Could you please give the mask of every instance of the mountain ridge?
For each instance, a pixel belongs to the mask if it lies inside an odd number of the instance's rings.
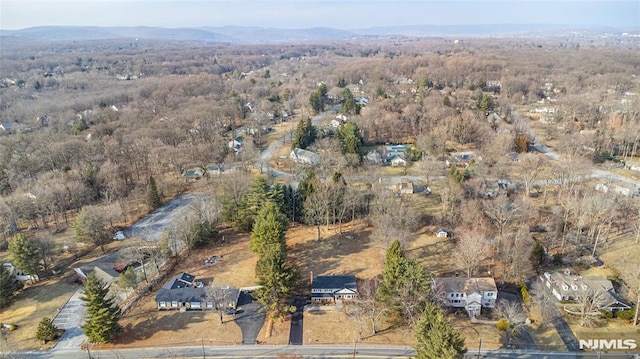
[[[43,26],[14,30],[0,30],[0,39],[4,42],[46,42],[121,39],[125,38],[222,43],[268,43],[333,40],[367,36],[447,37],[454,36],[470,37],[479,36],[535,36],[541,33],[548,34],[565,33],[571,31],[608,31],[612,32],[635,31],[639,29],[618,29],[572,25],[524,24],[491,24],[487,25],[419,25],[385,26],[346,30],[328,27],[315,27],[295,29],[244,26],[200,27],[189,27],[173,28],[142,26],[130,27],[68,26]]]

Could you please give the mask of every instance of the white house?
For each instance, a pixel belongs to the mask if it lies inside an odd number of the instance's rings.
[[[433,279],[432,289],[439,298],[448,306],[454,308],[464,308],[471,318],[480,314],[482,308],[494,308],[497,297],[497,288],[493,278],[474,278],[452,277],[438,277]]]
[[[232,140],[228,142],[228,147],[234,150],[234,152],[238,153],[239,152],[242,150],[243,138],[241,137],[237,137]]]
[[[449,236],[448,232],[441,228],[439,228],[436,232],[436,237],[439,238],[447,238]]]
[[[394,167],[405,167],[406,165],[407,164],[405,159],[398,155],[394,156],[390,159],[391,166],[392,165]]]
[[[352,300],[356,298],[357,294],[357,286],[355,276],[351,275],[338,276],[333,275],[329,276],[317,276],[312,279],[311,299],[313,303],[340,302],[344,300]]]
[[[557,272],[551,273],[545,272],[540,278],[558,301],[570,301],[578,299],[584,293],[589,290],[601,293],[603,300],[599,307],[611,311],[628,309],[631,307],[620,299],[614,289],[611,281],[603,277],[583,277],[572,273],[568,268],[563,273]]]
[[[320,163],[320,156],[313,152],[298,148],[296,148],[291,151],[290,155],[290,159],[296,163],[301,164],[315,165]]]

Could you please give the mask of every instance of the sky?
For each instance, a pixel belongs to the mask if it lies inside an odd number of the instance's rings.
[[[441,0],[205,0],[0,0],[0,29],[7,30],[39,26],[155,26],[171,28],[232,25],[270,27],[290,29],[295,28],[328,27],[343,29],[358,29],[379,26],[422,25],[536,24],[583,25],[599,27],[640,28],[640,0]]]

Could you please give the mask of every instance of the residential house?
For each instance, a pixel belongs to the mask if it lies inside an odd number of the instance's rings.
[[[601,294],[603,300],[598,309],[612,311],[629,309],[630,308],[617,294],[614,289],[611,281],[603,277],[583,277],[572,273],[568,268],[564,272],[544,273],[540,278],[558,301],[571,301],[576,300],[582,296],[586,291],[595,291]]]
[[[182,174],[187,178],[192,179],[198,179],[202,177],[203,177],[204,174],[202,168],[194,168],[186,171]]]
[[[334,131],[340,127],[340,126],[344,123],[336,119],[335,119],[331,121],[330,125],[332,130],[334,130]]]
[[[182,272],[170,279],[163,287],[158,290],[155,301],[159,310],[171,310],[173,309],[182,311],[191,310],[196,310],[213,309],[214,305],[218,308],[236,308],[240,293],[239,289],[228,287],[221,287],[223,294],[220,303],[214,303],[215,298],[208,296],[206,291],[202,282],[195,282],[195,276],[188,273]]]
[[[228,147],[234,150],[235,153],[237,153],[241,151],[242,150],[243,138],[244,137],[239,136],[228,142]]]
[[[214,165],[207,166],[206,170],[209,175],[218,175],[224,172],[225,170],[224,164],[212,164]]]
[[[301,164],[316,165],[320,163],[320,156],[313,152],[298,148],[296,148],[291,151],[290,155],[290,159],[296,163]]]
[[[497,297],[497,288],[493,278],[474,278],[452,277],[438,277],[433,279],[432,288],[434,292],[443,302],[447,306],[454,308],[464,308],[470,317],[474,317],[481,314],[482,308],[494,308]]]
[[[398,155],[395,155],[389,159],[389,161],[393,167],[404,167],[407,165],[406,161],[402,156]]]
[[[445,230],[441,228],[439,228],[435,233],[437,238],[447,238],[449,235],[449,233]]]
[[[393,194],[399,195],[414,194],[414,187],[413,183],[410,179],[404,178],[399,179],[391,179],[389,183],[386,186],[386,188],[392,190]]]
[[[345,300],[352,300],[356,298],[357,294],[357,286],[355,276],[351,275],[331,275],[329,276],[318,276],[312,279],[311,301],[314,303],[339,303]]]
[[[381,164],[383,161],[382,155],[379,151],[375,150],[371,150],[365,157],[365,161],[372,164]]]
[[[107,285],[110,285],[118,280],[120,273],[124,272],[128,267],[128,265],[120,260],[120,252],[116,251],[108,255],[87,263],[83,264],[78,267],[74,268],[74,270],[80,280],[84,281],[90,273],[94,273],[101,281]]]

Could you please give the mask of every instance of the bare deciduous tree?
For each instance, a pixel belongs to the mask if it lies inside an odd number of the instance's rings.
[[[487,240],[484,234],[474,231],[466,229],[455,231],[459,234],[456,246],[456,251],[458,258],[457,262],[458,268],[465,271],[468,278],[472,276],[476,271],[481,262],[487,257],[489,245]]]

